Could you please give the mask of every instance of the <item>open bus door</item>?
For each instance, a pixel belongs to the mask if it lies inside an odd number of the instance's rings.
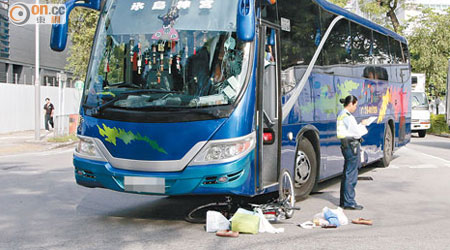
[[[281,137],[281,122],[280,71],[278,47],[279,41],[278,36],[279,30],[269,24],[262,23],[260,27],[259,38],[260,44],[259,49],[258,72],[257,97],[258,125],[258,184],[258,191],[261,191],[272,186],[278,185],[278,180],[280,173],[280,159]]]

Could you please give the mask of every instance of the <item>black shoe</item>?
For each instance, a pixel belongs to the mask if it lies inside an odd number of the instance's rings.
[[[344,209],[347,210],[363,210],[364,207],[361,205],[356,205],[354,206],[344,206]]]

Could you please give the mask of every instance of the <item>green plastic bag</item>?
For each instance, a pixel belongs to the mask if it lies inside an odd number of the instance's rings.
[[[259,232],[259,228],[260,220],[259,216],[255,215],[248,214],[242,213],[235,213],[231,220],[232,231],[243,233],[256,234]]]

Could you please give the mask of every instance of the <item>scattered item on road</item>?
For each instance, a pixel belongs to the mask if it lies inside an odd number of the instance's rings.
[[[265,233],[263,232],[272,233],[282,233],[284,232],[284,228],[276,228],[272,226],[261,208],[255,208],[254,210],[256,213],[260,218],[259,233]]]
[[[305,222],[297,225],[300,227],[306,229],[312,229],[317,226],[319,225],[315,225],[315,223],[311,221],[307,221]]]
[[[322,211],[323,215],[328,210],[337,215],[338,220],[340,225],[347,225],[348,223],[348,219],[346,215],[344,213],[343,209],[340,207],[335,208],[337,209],[331,209],[327,207],[324,207]],[[324,217],[326,220],[325,214]],[[331,223],[330,220],[329,222]]]
[[[266,218],[261,208],[255,208],[253,212],[246,210],[240,207],[229,221],[224,215],[219,212],[215,211],[207,211],[206,220],[206,232],[218,232],[229,231],[231,226],[232,231],[244,233],[250,233],[254,234],[267,232],[268,233],[280,233],[284,232],[284,228],[274,228]]]
[[[327,229],[333,228],[337,228],[338,226],[334,224],[329,224],[331,225],[324,225],[320,227]]]
[[[326,220],[330,223],[327,227],[329,226],[333,226],[334,225],[336,227],[340,226],[339,220],[337,214],[336,214],[329,210],[331,209],[326,209],[324,212],[324,216]]]
[[[370,176],[360,176],[359,175],[358,180],[362,180],[373,181],[373,178]]]
[[[337,209],[331,209],[327,207],[324,207],[321,213],[318,213],[314,215],[312,223],[311,221],[307,221],[297,225],[300,227],[306,229],[311,229],[316,227],[329,228],[333,228],[348,224],[348,219],[346,215],[344,213],[342,208],[340,207],[335,208]]]
[[[369,226],[373,225],[373,221],[369,219],[365,219],[360,217],[360,218],[353,220],[352,221],[353,224],[369,225],[371,225]]]
[[[229,230],[230,228],[230,223],[227,218],[220,213],[221,212],[213,211],[207,211],[206,222],[206,231],[210,233],[214,233],[218,231]]]
[[[239,236],[239,232],[235,232],[230,230],[221,230],[216,232],[216,236],[225,237],[237,237]]]
[[[271,222],[277,222],[281,220],[288,219],[292,217],[295,210],[299,210],[301,208],[293,207],[289,201],[289,197],[281,198],[271,199],[265,203],[261,204],[254,204],[248,203],[248,201],[244,199],[233,199],[229,196],[225,196],[225,201],[219,201],[199,206],[191,210],[186,214],[185,218],[186,222],[204,224],[206,220],[207,211],[215,211],[219,212],[223,215],[229,220],[235,212],[240,208],[244,208],[251,209],[256,213],[259,208],[262,212],[262,213],[267,220]]]
[[[259,232],[260,218],[259,216],[254,214],[253,212],[240,208],[236,211],[236,212],[231,219],[231,227],[232,231],[243,233],[256,234]]]

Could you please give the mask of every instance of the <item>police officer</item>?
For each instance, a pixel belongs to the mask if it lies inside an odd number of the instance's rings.
[[[368,120],[363,120],[359,125],[352,114],[356,111],[358,102],[357,97],[350,95],[344,99],[340,99],[340,102],[344,105],[344,109],[340,113],[337,118],[337,136],[341,141],[341,150],[345,160],[342,181],[341,179],[340,200],[340,206],[345,209],[362,210],[363,206],[356,203],[355,198],[355,187],[357,183],[358,171],[361,166],[360,148],[361,138],[364,135],[368,132],[365,126],[368,124]]]

